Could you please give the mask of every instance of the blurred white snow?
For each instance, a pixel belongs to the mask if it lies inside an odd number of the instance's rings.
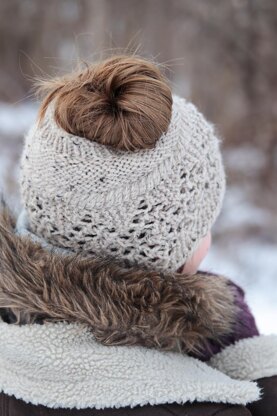
[[[10,137],[20,135],[26,131],[30,125],[35,119],[36,115],[37,107],[34,103],[23,103],[14,105],[5,103],[0,103],[0,136],[9,135]]]

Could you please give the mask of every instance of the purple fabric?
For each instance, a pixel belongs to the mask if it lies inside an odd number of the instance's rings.
[[[199,354],[190,354],[193,356],[203,361],[207,361],[215,354],[221,351],[226,347],[235,343],[235,342],[245,338],[249,338],[260,334],[256,325],[255,319],[250,310],[249,307],[245,301],[245,294],[243,289],[232,281],[228,283],[233,290],[235,295],[235,299],[234,303],[238,308],[238,313],[233,329],[232,333],[222,338],[220,342],[208,341],[205,350],[200,352]]]

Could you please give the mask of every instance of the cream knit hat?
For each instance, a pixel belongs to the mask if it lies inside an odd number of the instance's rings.
[[[42,124],[32,128],[27,136],[21,162],[21,192],[31,231],[51,244],[78,252],[84,250],[89,252],[116,256],[140,263],[157,270],[175,271],[184,264],[210,229],[221,208],[225,187],[225,176],[219,146],[219,142],[212,127],[197,110],[195,106],[178,96],[173,96],[172,116],[167,133],[162,135],[153,149],[130,151],[119,150],[67,133],[54,122],[52,107],[48,109]]]

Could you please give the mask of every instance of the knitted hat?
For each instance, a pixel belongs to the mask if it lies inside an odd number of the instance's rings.
[[[225,177],[218,140],[211,125],[204,118],[194,105],[177,96],[173,96],[173,101],[171,117],[167,131],[161,135],[153,148],[130,150],[125,150],[101,144],[67,132],[54,119],[53,105],[49,106],[41,124],[33,126],[26,138],[24,151],[21,160],[21,191],[23,203],[27,212],[30,230],[51,244],[77,252],[82,251],[111,255],[137,262],[158,270],[175,271],[187,261],[197,247],[201,240],[209,231],[221,208],[225,187]]]

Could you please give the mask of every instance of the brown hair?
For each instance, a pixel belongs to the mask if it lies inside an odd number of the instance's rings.
[[[54,100],[54,117],[57,124],[67,132],[105,145],[109,145],[122,150],[131,150],[153,148],[162,134],[167,131],[170,122],[172,109],[172,95],[171,90],[165,78],[158,67],[152,63],[136,56],[119,55],[121,56],[114,56],[99,63],[89,65],[86,68],[65,76],[40,83],[39,89],[46,94],[41,106],[39,114],[39,121],[41,122],[50,103]]]

